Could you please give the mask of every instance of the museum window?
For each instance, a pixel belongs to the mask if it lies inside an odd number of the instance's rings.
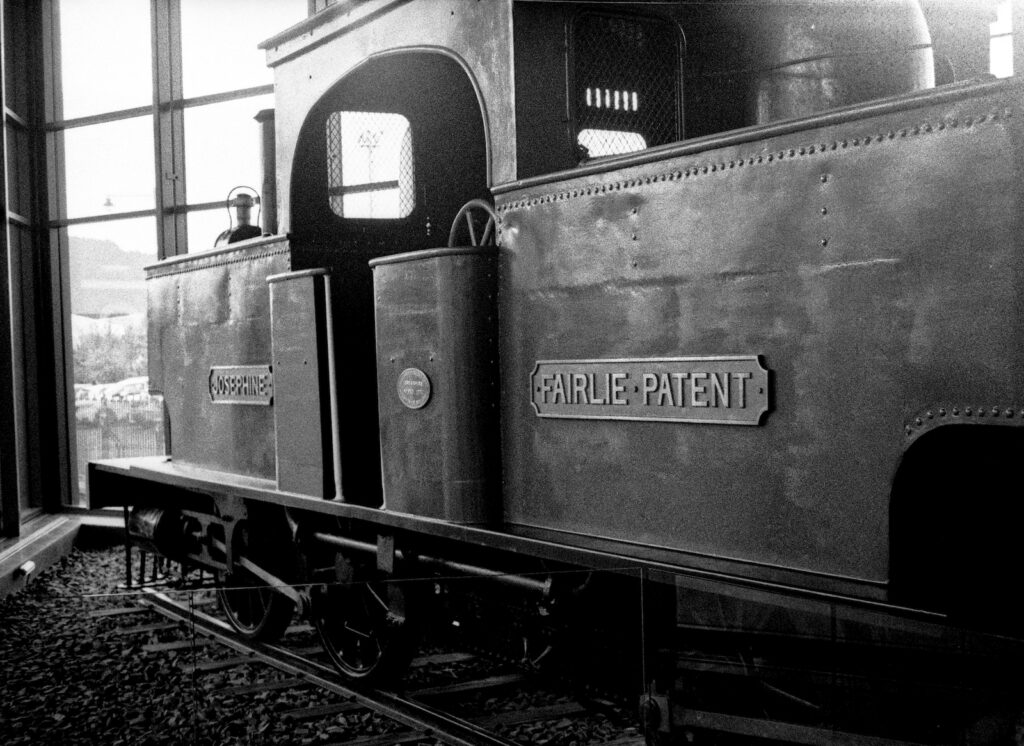
[[[45,511],[59,508],[49,498],[59,492],[53,471],[42,469],[43,455],[55,456],[52,440],[45,433],[56,418],[53,397],[44,393],[45,387],[52,384],[52,349],[48,348],[50,310],[44,277],[49,273],[49,256],[45,249],[44,163],[40,157],[41,121],[39,30],[38,6],[30,0],[4,0],[2,7],[3,47],[3,139],[0,145],[0,168],[6,187],[3,203],[6,223],[0,242],[0,324],[0,529],[0,537],[14,537],[32,530],[30,524]]]
[[[143,393],[147,370],[145,266],[165,257],[212,249],[217,236],[231,225],[225,199],[240,184],[262,191],[261,126],[273,104],[272,74],[257,43],[304,19],[310,8],[306,0],[49,0],[45,5],[51,98],[45,124],[49,157],[58,186],[48,212],[52,241],[66,259],[60,294],[65,308],[65,364],[75,505],[86,506],[86,464],[95,459],[162,454],[165,450],[162,401],[159,392]]]

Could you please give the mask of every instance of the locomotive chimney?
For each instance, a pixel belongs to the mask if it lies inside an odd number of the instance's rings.
[[[261,225],[264,235],[275,235],[277,231],[277,222],[276,207],[277,201],[275,172],[276,166],[275,114],[274,109],[264,109],[257,113],[255,119],[261,126],[261,154],[263,178],[262,183],[262,216]]]

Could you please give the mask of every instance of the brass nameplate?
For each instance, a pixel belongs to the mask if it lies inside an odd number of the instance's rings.
[[[209,375],[209,392],[212,403],[220,404],[236,404],[271,405],[273,397],[273,377],[270,365],[256,365],[254,366],[212,366]]]
[[[714,424],[759,425],[769,408],[769,375],[758,355],[742,356],[667,358],[646,359],[538,361],[531,375],[532,404],[538,417],[682,422]]]

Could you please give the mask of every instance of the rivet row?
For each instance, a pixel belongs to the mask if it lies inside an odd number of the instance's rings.
[[[773,164],[778,161],[856,146],[862,147],[887,140],[942,131],[1002,120],[1011,118],[1015,112],[1009,107],[961,120],[955,117],[934,122],[925,122],[896,130],[889,130],[885,133],[835,140],[830,143],[820,143],[739,158],[731,161],[691,166],[683,169],[656,175],[623,180],[595,187],[580,188],[549,195],[523,199],[507,203],[497,208],[499,212],[515,209],[522,209],[538,205],[645,185],[656,182],[675,181],[743,166],[768,163]]]
[[[1024,419],[1024,408],[1017,409],[1010,407],[1002,408],[998,406],[987,407],[955,406],[948,410],[944,407],[926,411],[923,415],[915,417],[912,423],[905,426],[905,432],[909,435],[925,425],[926,421],[932,421],[949,417],[958,418],[962,417],[975,418],[987,418],[985,417],[1012,419],[1017,418]]]

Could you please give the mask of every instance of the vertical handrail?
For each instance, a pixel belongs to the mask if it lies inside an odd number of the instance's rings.
[[[341,479],[341,467],[340,424],[339,420],[334,331],[330,275],[323,275],[325,306],[329,387],[330,411],[332,441],[332,458],[334,489],[334,500],[344,501]]]

